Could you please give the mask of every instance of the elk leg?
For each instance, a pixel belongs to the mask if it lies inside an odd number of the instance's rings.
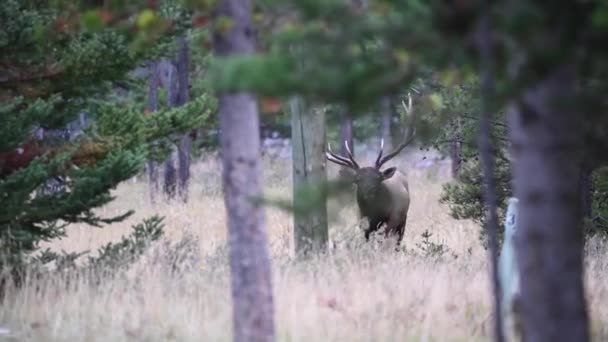
[[[391,235],[398,234],[400,225],[398,224],[391,223],[389,222],[386,227],[385,230],[385,238],[389,238],[389,234]]]
[[[383,222],[381,221],[369,221],[369,225],[367,229],[365,231],[365,237],[366,241],[369,241],[370,234],[378,230],[380,226],[381,226]]]
[[[385,231],[385,238],[388,238],[389,234],[393,234],[397,236],[397,240],[395,250],[398,251],[402,241],[404,234],[406,219],[396,224],[394,224],[388,225]]]
[[[370,234],[372,233],[372,230],[368,228],[369,229],[365,230],[365,233],[364,231],[366,241],[369,241]]]
[[[397,246],[397,250],[401,245],[401,243],[403,239],[404,235],[405,228],[407,217],[403,220],[403,221],[397,228],[398,233]]]

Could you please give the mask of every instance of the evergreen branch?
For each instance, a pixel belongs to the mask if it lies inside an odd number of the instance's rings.
[[[40,74],[21,75],[21,74],[13,78],[6,78],[0,79],[0,86],[8,84],[8,85],[12,84],[29,82],[36,81],[52,79],[62,75],[63,70],[50,70]]]

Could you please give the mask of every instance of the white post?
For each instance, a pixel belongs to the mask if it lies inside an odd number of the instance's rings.
[[[511,197],[508,202],[508,207],[505,220],[505,234],[499,261],[499,275],[502,292],[502,310],[503,326],[505,329],[507,340],[520,340],[523,338],[522,334],[519,309],[519,268],[517,262],[514,241],[517,228],[518,199]]]

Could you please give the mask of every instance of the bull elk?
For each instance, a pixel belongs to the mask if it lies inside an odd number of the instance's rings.
[[[408,95],[408,105],[402,104],[406,112],[410,117],[410,122],[405,140],[392,152],[383,157],[384,140],[381,140],[380,150],[375,162],[374,166],[360,167],[354,158],[347,141],[344,142],[348,158],[335,154],[328,143],[326,154],[327,160],[347,168],[342,170],[351,173],[351,178],[356,186],[356,197],[360,215],[366,218],[369,224],[364,233],[367,242],[371,234],[379,229],[385,223],[385,238],[390,235],[397,235],[397,249],[400,245],[404,234],[410,202],[410,196],[409,187],[406,176],[395,167],[391,167],[381,170],[382,166],[397,155],[409,144],[413,141],[415,131],[413,124],[412,98]]]

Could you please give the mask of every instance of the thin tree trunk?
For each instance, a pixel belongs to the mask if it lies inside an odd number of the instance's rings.
[[[307,108],[301,99],[295,98],[291,101],[292,121],[293,174],[294,206],[298,207],[299,201],[306,201],[310,199],[299,198],[296,194],[301,187],[322,186],[327,180],[325,154],[326,137],[325,118],[325,113],[323,109],[315,109]],[[322,251],[326,249],[328,238],[328,229],[326,199],[318,200],[314,209],[303,213],[296,211],[294,215],[294,234],[296,255],[305,256],[314,251]]]
[[[451,175],[453,179],[458,179],[460,171],[462,165],[461,150],[461,142],[456,139],[454,139],[450,144],[451,171]]]
[[[344,141],[348,142],[348,144],[353,155],[355,154],[354,144],[353,121],[352,116],[348,112],[344,111],[341,126],[340,132],[340,136],[341,156],[347,156],[347,152],[345,148]]]
[[[190,176],[191,154],[193,140],[190,134],[185,134],[181,139],[178,148],[178,194],[180,198],[184,203],[188,201],[189,187]]]
[[[386,150],[392,150],[392,139],[391,126],[393,118],[393,102],[390,96],[384,96],[381,101],[382,113],[381,133],[381,137],[384,141],[384,145]]]
[[[521,272],[522,315],[525,333],[529,341],[578,341],[582,342],[589,341],[588,317],[583,286],[583,236],[581,226],[581,211],[578,179],[580,174],[582,150],[582,135],[579,115],[570,107],[566,107],[558,102],[573,98],[575,87],[575,69],[567,65],[555,70],[542,81],[527,90],[510,116],[512,148],[515,160],[513,170],[515,195],[520,201],[518,223],[521,235],[516,236],[516,250]]]
[[[163,186],[163,191],[166,197],[170,200],[175,198],[177,189],[177,170],[176,165],[177,155],[176,151],[172,151],[167,158],[164,163]]]
[[[177,86],[177,74],[174,65],[169,61],[164,61],[161,65],[162,82],[167,92],[167,107],[176,107],[178,97]],[[176,168],[177,155],[177,151],[172,151],[164,162],[164,172],[163,191],[167,198],[171,200],[175,198],[177,191],[177,166]]]
[[[176,101],[175,105],[179,107],[185,105],[189,100],[189,46],[186,37],[179,38],[180,50],[175,64],[177,75],[177,88]],[[178,192],[179,196],[183,202],[187,202],[188,198],[188,190],[190,175],[191,154],[192,138],[190,134],[184,134],[178,147]]]
[[[485,227],[489,239],[494,306],[495,341],[500,342],[504,341],[502,313],[501,306],[501,293],[498,270],[498,228],[497,201],[496,186],[494,176],[494,159],[491,136],[491,105],[494,94],[494,86],[490,29],[489,5],[484,1],[484,11],[480,19],[478,34],[478,48],[480,53],[481,67],[481,112],[479,136],[479,148],[485,186],[484,200],[486,209]]]
[[[462,145],[461,128],[460,121],[458,118],[456,124],[456,129],[457,133],[454,137],[450,144],[451,173],[452,179],[459,179],[460,170],[462,165]]]
[[[154,62],[150,67],[150,75],[148,95],[148,110],[151,112],[157,111],[159,106],[158,89],[160,85],[159,64],[158,62]],[[148,171],[149,187],[150,199],[152,203],[155,203],[159,189],[158,170],[158,162],[149,159],[147,167]],[[148,114],[153,116],[153,113]]]
[[[221,137],[223,187],[228,218],[230,260],[233,307],[234,341],[239,342],[256,342],[275,341],[273,293],[271,279],[271,266],[264,213],[263,209],[252,203],[251,198],[262,195],[262,174],[260,158],[260,135],[258,109],[255,98],[245,92],[235,94],[219,94],[219,105]],[[227,32],[214,32],[213,39],[216,56],[226,56],[242,54],[252,54],[255,48],[251,0],[223,0],[217,8],[215,18],[225,17],[231,20],[232,25]]]
[[[150,199],[152,203],[156,203],[156,194],[157,196],[159,190],[158,171],[158,165],[156,161],[150,160],[149,159],[147,167],[148,171],[149,187]]]

